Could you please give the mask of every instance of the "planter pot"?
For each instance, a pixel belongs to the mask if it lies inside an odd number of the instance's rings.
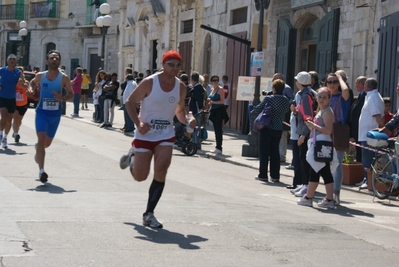
[[[346,185],[354,185],[362,181],[364,177],[363,168],[361,163],[355,163],[353,164],[342,164],[343,176],[343,181],[342,183]]]

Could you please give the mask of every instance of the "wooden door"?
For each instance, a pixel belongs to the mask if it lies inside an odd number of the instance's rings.
[[[340,9],[334,9],[328,13],[319,21],[318,26],[318,34],[316,54],[316,71],[319,76],[319,80],[325,80],[327,74],[336,71],[337,51],[338,41],[339,23]]]

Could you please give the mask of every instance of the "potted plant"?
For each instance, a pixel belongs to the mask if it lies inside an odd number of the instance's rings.
[[[346,185],[354,185],[362,181],[364,177],[363,166],[362,168],[362,163],[356,162],[356,150],[354,146],[350,145],[349,149],[345,156],[344,156],[342,165],[343,175],[343,181],[342,183]]]

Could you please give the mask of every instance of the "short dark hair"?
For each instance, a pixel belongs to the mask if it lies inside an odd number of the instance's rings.
[[[188,82],[189,80],[189,79],[187,74],[183,74],[180,76],[180,80],[184,82]]]
[[[125,69],[125,73],[130,74],[134,73],[133,72],[132,68],[128,67]]]
[[[111,77],[115,77],[113,76],[117,77],[118,75],[118,74],[114,72],[114,73],[111,74]]]
[[[49,55],[54,53],[58,55],[60,60],[61,60],[61,55],[59,51],[57,50],[50,50],[47,55],[47,60],[49,57]]]
[[[199,73],[195,71],[193,71],[191,75],[191,79],[195,82],[198,82],[199,80]]]
[[[138,73],[138,77],[139,77],[143,78],[144,76],[144,74],[140,72]]]
[[[366,85],[371,89],[373,90],[378,88],[378,83],[376,79],[374,78],[369,78],[365,81],[365,85]]]
[[[132,74],[128,74],[126,77],[126,80],[134,80],[134,78]]]
[[[318,84],[319,80],[318,73],[315,71],[309,71],[308,73],[312,76],[310,77],[314,79],[316,84]]]
[[[275,90],[275,94],[283,95],[283,91],[285,87],[285,83],[284,81],[280,79],[276,79],[272,84],[272,88],[276,89]]]

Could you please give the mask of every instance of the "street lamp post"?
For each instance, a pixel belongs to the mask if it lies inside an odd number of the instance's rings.
[[[26,21],[20,21],[19,25],[20,29],[18,33],[18,34],[21,38],[21,42],[19,54],[20,54],[20,60],[19,65],[23,66],[23,60],[25,49],[24,50],[25,41],[25,37],[26,37],[28,33],[27,28],[26,30],[27,25]]]
[[[259,133],[252,131],[252,127],[250,127],[250,132],[247,137],[248,137],[248,143],[242,146],[242,156],[251,157],[259,157]],[[259,18],[258,34],[257,49],[258,52],[263,51],[263,34],[264,14],[264,10],[268,9],[271,0],[254,0],[256,9],[258,11],[260,11]],[[255,89],[253,103],[253,107],[256,107],[260,102],[260,92],[261,76],[255,76]],[[258,114],[254,112],[251,117],[250,125],[252,126],[254,120]]]
[[[100,7],[100,13],[103,15],[96,19],[96,24],[101,30],[102,38],[101,57],[101,68],[104,69],[105,61],[105,36],[107,33],[108,28],[112,25],[112,20],[113,18],[109,15],[107,15],[111,12],[111,8],[109,4],[105,3],[103,3]]]

